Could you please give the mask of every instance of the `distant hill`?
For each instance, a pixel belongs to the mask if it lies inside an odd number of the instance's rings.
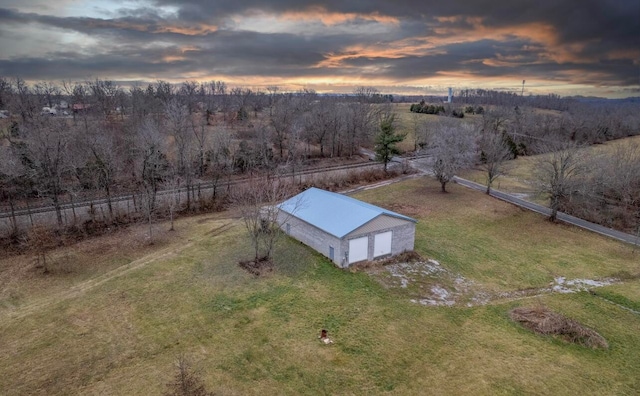
[[[587,97],[583,96],[572,96],[567,98],[575,100],[579,102],[588,103],[594,103],[623,104],[640,103],[640,97],[632,97],[615,99],[611,99],[600,97],[595,97],[591,96]]]

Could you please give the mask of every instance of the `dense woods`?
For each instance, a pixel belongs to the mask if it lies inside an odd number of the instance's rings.
[[[296,173],[306,165],[330,158],[357,157],[362,146],[372,146],[378,118],[390,111],[383,106],[392,98],[380,94],[373,88],[359,87],[353,94],[337,97],[321,96],[312,91],[282,92],[276,86],[264,91],[229,87],[222,81],[203,83],[188,81],[176,85],[161,81],[145,86],[122,87],[112,81],[98,79],[84,82],[55,84],[47,82],[30,85],[23,80],[1,78],[0,85],[1,132],[0,159],[1,206],[6,213],[18,207],[50,205],[55,209],[58,228],[77,222],[63,219],[62,204],[93,200],[106,200],[106,213],[97,216],[110,222],[120,215],[113,210],[112,199],[131,194],[135,203],[131,213],[151,221],[162,205],[174,210],[192,211],[220,207],[229,196],[223,187],[231,178],[246,177],[259,173]],[[159,198],[160,191],[181,190],[174,199]],[[200,189],[204,184],[212,191],[205,195]],[[20,232],[14,221],[13,234]]]
[[[116,221],[119,215],[114,209],[114,198],[131,194],[135,203],[132,213],[150,222],[158,210],[188,211],[218,208],[229,196],[224,187],[231,178],[266,173],[296,173],[305,166],[325,158],[347,158],[359,155],[361,147],[381,146],[381,132],[395,130],[412,141],[415,151],[426,149],[434,157],[443,187],[457,169],[475,163],[487,169],[491,183],[502,173],[504,160],[551,151],[561,143],[582,146],[640,134],[640,120],[636,106],[615,103],[585,102],[553,96],[523,96],[492,91],[468,90],[457,93],[455,106],[440,102],[412,104],[413,117],[400,126],[393,114],[399,107],[392,107],[393,95],[382,95],[375,88],[362,87],[347,95],[320,95],[313,91],[284,92],[274,86],[264,91],[228,86],[223,81],[170,83],[165,81],[124,87],[111,80],[29,84],[19,78],[0,78],[0,204],[5,213],[27,206],[52,205],[59,228],[76,222],[63,219],[62,204],[102,199],[107,205],[98,218]],[[571,188],[554,198],[558,209],[627,230],[637,227],[640,210],[640,178],[638,149],[631,147],[612,156],[599,158],[597,164],[581,167]],[[176,196],[160,200],[159,193],[165,190],[181,190]],[[420,113],[439,114],[442,121],[437,123]],[[396,151],[380,156],[385,166]],[[200,189],[205,183],[213,189],[206,195]],[[446,116],[465,117],[462,121]]]

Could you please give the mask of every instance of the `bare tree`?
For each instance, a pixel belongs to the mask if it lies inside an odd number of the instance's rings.
[[[136,152],[135,158],[137,161],[135,172],[143,195],[142,205],[149,224],[149,237],[151,241],[153,236],[152,227],[153,215],[156,209],[156,199],[157,193],[167,176],[169,165],[164,149],[165,145],[164,139],[157,125],[150,120],[146,120],[141,126],[138,131]]]
[[[32,227],[29,233],[29,243],[36,253],[36,266],[43,269],[43,274],[50,274],[50,263],[47,262],[47,256],[51,250],[53,250],[58,244],[58,242],[54,232],[49,229],[45,226],[39,225]]]
[[[6,110],[12,99],[13,98],[12,85],[9,79],[0,76],[0,110]]]
[[[442,192],[446,192],[446,184],[452,179],[456,172],[472,164],[474,156],[475,134],[473,127],[467,124],[456,124],[445,122],[440,125],[434,135],[432,144],[434,164],[433,169],[434,175],[441,185]]]
[[[510,120],[509,113],[508,109],[501,107],[496,107],[489,110],[484,111],[482,115],[482,130],[485,132],[491,131],[495,133],[502,132],[507,126]]]
[[[131,117],[137,120],[141,120],[149,115],[153,106],[152,102],[154,98],[148,96],[146,91],[140,86],[134,85],[129,90],[129,97],[131,106],[130,111]]]
[[[155,97],[160,101],[163,106],[165,106],[174,98],[175,94],[175,89],[171,83],[162,80],[158,80],[155,85]]]
[[[557,213],[563,200],[568,198],[577,191],[579,178],[585,171],[585,164],[583,154],[575,143],[571,142],[556,142],[552,143],[546,143],[544,149],[548,154],[541,156],[537,162],[536,166],[535,175],[539,192],[546,195],[550,202],[551,213],[550,217],[550,221],[555,221],[557,217]]]
[[[354,100],[347,104],[345,108],[347,115],[343,120],[346,122],[346,132],[344,136],[345,139],[346,155],[352,156],[358,152],[358,148],[363,144],[371,141],[372,133],[375,129],[375,121],[377,117],[377,106],[373,103],[375,95],[379,95],[377,89],[370,87],[358,87],[354,92]]]
[[[165,107],[166,120],[164,124],[169,135],[173,138],[173,142],[175,158],[175,167],[177,174],[183,179],[187,192],[187,210],[191,209],[193,198],[193,191],[194,177],[192,156],[194,147],[194,138],[197,137],[204,139],[204,132],[201,137],[197,128],[190,128],[190,117],[187,108],[176,100],[172,98]],[[204,155],[204,146],[203,149],[200,154]]]
[[[302,166],[304,156],[303,151],[300,146],[302,145],[302,130],[303,126],[297,123],[292,129],[288,140],[287,149],[287,158],[286,163],[288,168],[291,169],[292,177],[292,182],[295,183],[296,173],[297,169]]]
[[[28,162],[28,166],[40,194],[51,199],[57,216],[58,226],[62,227],[63,223],[61,204],[61,197],[65,188],[65,183],[72,173],[69,164],[69,155],[70,131],[64,119],[48,119],[35,119],[27,125],[25,135],[26,145],[19,145],[23,158]]]
[[[11,235],[17,237],[20,231],[18,227],[15,211],[15,201],[26,196],[33,182],[29,175],[29,170],[25,165],[21,159],[20,150],[13,145],[8,146],[0,145],[0,200],[8,200],[11,212]]]
[[[305,116],[304,138],[310,144],[319,144],[320,154],[323,158],[326,154],[326,148],[330,148],[330,156],[340,156],[340,140],[342,121],[341,105],[334,98],[323,98],[310,107],[310,111]]]
[[[189,115],[194,114],[198,106],[198,88],[199,84],[195,81],[184,81],[178,92],[182,100],[185,104]]]
[[[272,112],[275,101],[278,94],[279,88],[278,86],[273,85],[267,87],[267,91],[269,92],[269,99],[268,103],[269,109],[269,116],[272,116]]]
[[[610,182],[610,191],[614,192],[619,195],[619,199],[623,205],[629,208],[634,208],[640,213],[640,144],[636,142],[635,144],[618,145],[610,159],[611,163]]]
[[[194,371],[190,362],[185,356],[181,355],[176,359],[175,367],[177,371],[172,381],[166,384],[168,389],[164,396],[213,396],[214,393],[207,391],[205,386],[202,380],[196,371]]]
[[[95,122],[88,124],[78,132],[79,144],[75,149],[74,157],[79,158],[79,162],[76,167],[78,177],[84,179],[88,178],[90,182],[89,186],[102,190],[106,199],[110,218],[114,217],[112,201],[113,193],[121,168],[121,163],[119,155],[119,151],[113,131],[108,128],[102,122]]]
[[[481,138],[480,145],[481,154],[480,155],[481,167],[485,173],[487,187],[486,190],[486,194],[490,194],[492,183],[498,178],[504,174],[506,162],[512,158],[511,151],[505,142],[502,134],[490,132],[485,132]]]
[[[24,80],[18,77],[18,78],[13,79],[12,83],[15,93],[11,102],[12,106],[11,111],[13,113],[20,114],[23,122],[26,122],[32,119],[37,113],[39,104],[36,101],[36,96],[33,94],[31,89]]]
[[[428,145],[431,139],[432,129],[430,124],[429,119],[422,114],[416,113],[412,113],[411,116],[410,127],[413,134],[414,151],[417,151],[418,149],[422,149]]]
[[[267,176],[261,176],[253,179],[243,186],[237,188],[234,194],[234,200],[239,208],[242,215],[244,224],[248,232],[254,252],[254,263],[267,262],[271,260],[274,247],[280,235],[280,227],[283,222],[278,216],[280,211],[276,205],[289,196],[292,187],[281,179]]]
[[[615,222],[621,228],[631,231],[636,231],[640,221],[640,144],[630,142],[624,145],[618,144],[612,152],[607,152],[603,155],[593,157],[589,156],[586,162],[595,164],[587,167],[591,171],[582,185],[580,193],[586,200],[590,209],[592,216],[601,217],[610,226]]]
[[[269,99],[263,91],[257,90],[259,91],[253,92],[254,93],[249,99],[249,105],[254,114],[254,118],[258,118],[258,113],[262,111],[267,104]]]
[[[288,138],[295,121],[296,111],[295,99],[291,95],[280,97],[270,118],[270,124],[273,130],[273,140],[278,150],[279,156],[280,159],[284,159],[284,150],[286,146],[286,142]]]
[[[230,177],[233,170],[233,157],[231,149],[232,134],[225,128],[218,128],[213,136],[211,147],[206,153],[206,173],[212,185],[212,202],[215,206],[218,196],[218,187],[225,176]]]
[[[178,209],[180,204],[181,184],[181,179],[175,172],[171,172],[173,173],[169,176],[167,186],[169,190],[168,192],[169,198],[168,206],[170,219],[170,231],[174,231],[174,219],[176,210]]]
[[[102,112],[105,118],[109,117],[116,109],[116,105],[121,88],[113,81],[96,79],[96,80],[87,82],[86,85],[91,93],[91,97],[95,104],[97,109]]]
[[[35,95],[44,99],[44,103],[51,108],[58,104],[58,100],[60,99],[61,91],[59,87],[54,84],[50,82],[43,81],[39,83],[35,84],[33,90]]]
[[[207,127],[209,125],[208,117],[198,117],[190,116],[191,124],[191,129],[194,138],[195,158],[194,162],[196,165],[197,176],[201,177],[205,174],[206,158],[206,152],[209,146],[208,137],[209,135]]]

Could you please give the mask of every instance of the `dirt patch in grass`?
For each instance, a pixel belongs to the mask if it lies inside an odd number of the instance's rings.
[[[265,257],[257,260],[243,261],[239,262],[239,266],[248,272],[256,276],[263,276],[273,272],[274,268],[274,264],[272,260]]]
[[[526,288],[507,291],[497,291],[463,276],[459,273],[452,271],[435,259],[423,259],[418,253],[408,252],[383,261],[365,262],[357,265],[351,272],[365,271],[385,287],[407,295],[411,302],[427,306],[446,306],[463,305],[469,307],[489,304],[495,301],[513,300],[522,299],[556,293],[564,294],[585,291],[592,292],[593,289],[618,283],[621,281],[615,278],[603,278],[598,280],[588,279],[569,279],[560,276],[555,278],[548,286],[537,288]]]
[[[598,333],[594,330],[584,326],[576,321],[554,312],[542,306],[536,307],[520,307],[513,309],[510,313],[511,319],[521,324],[526,328],[538,334],[556,336],[566,341],[594,349],[608,349],[608,342]]]
[[[409,297],[411,302],[427,306],[450,306],[463,304],[468,306],[483,305],[490,301],[490,295],[478,287],[474,282],[444,268],[438,261],[431,259],[423,259],[417,253],[404,256],[393,257],[377,265],[366,268],[366,272],[388,289],[393,289],[400,293],[405,294]]]

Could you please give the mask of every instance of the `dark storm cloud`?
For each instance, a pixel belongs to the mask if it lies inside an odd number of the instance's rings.
[[[34,23],[66,30],[74,31],[86,34],[103,34],[110,31],[115,33],[122,32],[147,32],[151,33],[161,31],[163,23],[168,21],[164,21],[159,16],[149,13],[145,13],[144,17],[138,16],[139,17],[130,16],[121,18],[107,19],[103,19],[84,17],[60,17],[36,14],[34,13],[23,13],[13,10],[0,8],[0,23],[6,25],[11,25],[16,26],[20,24],[30,23]]]
[[[266,1],[258,0],[226,0],[211,2],[207,0],[155,0],[156,4],[177,6],[181,11],[181,17],[194,20],[211,19],[220,19],[249,10],[258,10],[279,13],[291,11],[305,11],[320,7],[330,12],[368,14],[374,13],[396,17],[400,19],[417,19],[452,16],[480,17],[486,20],[490,26],[504,26],[523,23],[544,21],[556,26],[566,40],[580,40],[586,38],[600,38],[604,36],[615,38],[635,38],[636,44],[640,35],[640,2],[620,0],[583,0],[579,2],[568,0],[511,0],[507,1],[485,0],[450,0],[446,1],[382,0],[335,0],[313,1],[285,0]]]
[[[102,19],[86,17],[57,17],[0,8],[0,36],[24,25],[51,27],[67,32],[77,32],[99,41],[100,45],[74,53],[57,51],[20,57],[0,55],[0,75],[21,75],[27,78],[79,78],[87,75],[174,78],[184,75],[271,76],[279,77],[350,76],[381,78],[409,83],[414,79],[425,79],[444,73],[462,73],[477,78],[507,76],[517,76],[598,85],[637,85],[640,47],[640,2],[615,0],[593,1],[512,0],[500,2],[485,0],[414,1],[352,0],[301,1],[297,0],[262,1],[254,0],[215,1],[195,0],[152,0],[153,7],[141,6],[137,9],[122,9]],[[248,16],[259,17],[267,13],[291,22],[302,17],[305,24],[297,26],[298,31],[271,33],[254,31],[245,23],[240,31],[239,21]],[[165,6],[172,6],[177,12],[166,11]]]
[[[228,0],[212,2],[204,0],[156,0],[158,5],[172,5],[180,8],[180,16],[186,20],[200,21],[209,19],[222,20],[228,16],[248,11],[265,11],[279,13],[284,13],[289,11],[314,12],[320,7],[330,12],[342,13],[377,14],[391,16],[403,20],[420,20],[431,23],[435,18],[458,16],[472,18],[481,18],[487,27],[504,27],[530,23],[544,23],[554,27],[561,44],[571,44],[579,42],[596,41],[593,45],[607,46],[613,48],[637,50],[640,46],[640,1],[608,0],[585,0],[577,2],[570,0],[511,0],[507,1],[481,0],[416,1],[410,0],[363,0],[349,1],[335,0],[313,1],[283,0],[265,2],[260,0]]]

